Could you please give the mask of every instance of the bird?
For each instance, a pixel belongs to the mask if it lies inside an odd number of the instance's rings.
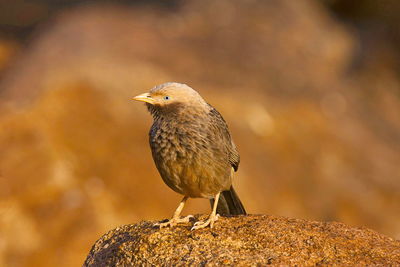
[[[174,82],[169,82],[155,86],[148,92],[136,96],[132,99],[144,102],[153,118],[153,123],[149,132],[149,141],[153,159],[160,175],[164,182],[174,191],[184,196],[174,213],[171,219],[166,222],[155,224],[161,228],[189,222],[192,215],[181,218],[180,214],[188,198],[205,198],[210,200],[212,211],[206,220],[196,222],[190,230],[202,229],[208,226],[212,228],[220,215],[246,215],[246,211],[232,185],[233,175],[238,169],[240,161],[240,156],[230,134],[227,124],[220,113],[203,99],[197,91],[185,84]]]

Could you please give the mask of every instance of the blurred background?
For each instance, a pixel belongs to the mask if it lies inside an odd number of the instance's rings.
[[[329,1],[305,0],[230,1],[226,0],[155,1],[0,0],[0,266],[81,266],[93,243],[103,234],[120,225],[146,220],[160,220],[171,216],[181,197],[163,184],[153,164],[148,143],[148,131],[152,120],[143,104],[131,101],[131,97],[161,83],[174,81],[186,83],[197,90],[224,115],[241,154],[242,162],[233,184],[250,214],[269,214],[323,221],[339,221],[355,226],[364,226],[398,239],[400,235],[400,12],[400,2],[396,0]],[[190,200],[184,214],[209,212],[208,200]]]

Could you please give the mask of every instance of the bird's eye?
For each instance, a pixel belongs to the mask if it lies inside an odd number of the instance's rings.
[[[164,96],[164,100],[170,100],[170,97],[168,96]]]

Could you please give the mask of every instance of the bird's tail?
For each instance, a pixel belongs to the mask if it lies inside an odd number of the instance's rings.
[[[217,208],[217,214],[222,215],[245,215],[247,214],[245,209],[234,189],[231,185],[230,190],[224,191],[221,192],[218,203]],[[211,204],[211,208],[213,206],[214,200],[215,199],[210,199]]]

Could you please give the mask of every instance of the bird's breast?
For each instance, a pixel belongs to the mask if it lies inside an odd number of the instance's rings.
[[[150,131],[150,144],[154,161],[161,176],[166,184],[172,188],[176,192],[193,197],[212,197],[221,190],[229,189],[231,182],[230,167],[222,150],[214,141],[210,139],[207,133],[207,129],[204,125],[192,124],[187,122],[183,124],[174,123],[157,123],[155,122]]]
[[[206,146],[205,140],[200,137],[193,128],[187,129],[187,127],[180,126],[176,124],[168,125],[170,124],[156,124],[151,128],[150,135],[150,145],[156,161],[160,160],[165,164],[174,162],[176,164],[184,164],[191,161],[194,157],[200,153],[199,149]]]

